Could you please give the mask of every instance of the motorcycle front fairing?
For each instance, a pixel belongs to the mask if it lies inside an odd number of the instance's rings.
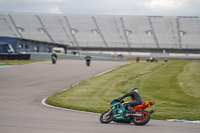
[[[128,110],[124,107],[122,103],[118,102],[116,99],[112,101],[110,105],[111,109],[113,112],[113,117],[114,115],[113,120],[115,122],[130,123],[131,121],[131,119],[129,118],[125,118],[124,115]]]

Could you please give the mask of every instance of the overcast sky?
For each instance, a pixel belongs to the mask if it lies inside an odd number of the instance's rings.
[[[85,14],[106,15],[132,15],[147,16],[151,15],[156,16],[200,16],[200,0],[0,0],[0,12],[21,12],[28,13],[26,12],[33,13],[42,13],[65,14]]]

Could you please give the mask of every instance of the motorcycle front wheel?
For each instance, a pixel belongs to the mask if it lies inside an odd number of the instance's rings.
[[[109,111],[105,111],[105,112],[101,114],[100,118],[100,122],[104,124],[110,123],[113,119],[113,113],[108,110]]]
[[[144,125],[148,123],[150,119],[150,113],[148,111],[144,110],[145,111],[138,112],[144,115],[142,116],[138,117],[140,116],[135,116],[132,120],[132,122],[136,125]],[[137,112],[136,111],[136,113],[137,113]]]

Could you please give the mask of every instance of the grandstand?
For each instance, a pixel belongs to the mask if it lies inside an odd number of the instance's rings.
[[[123,16],[89,15],[77,15],[55,14],[37,14],[15,13],[0,13],[0,37],[8,37],[19,38],[25,40],[32,40],[58,45],[62,47],[69,46],[68,49],[81,50],[100,50],[131,51],[140,51],[163,52],[164,49],[166,52],[191,53],[200,53],[200,18],[196,16],[189,16],[191,17],[183,16],[172,17],[166,16]],[[30,49],[34,47],[23,47],[22,52],[29,51],[31,50],[25,50],[28,48]]]

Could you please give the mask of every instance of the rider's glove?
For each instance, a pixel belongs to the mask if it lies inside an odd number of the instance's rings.
[[[119,101],[120,101],[124,98],[120,97],[116,99],[118,100]]]

